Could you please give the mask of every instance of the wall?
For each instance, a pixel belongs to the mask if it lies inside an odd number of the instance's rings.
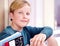
[[[43,19],[44,23],[44,26],[49,26],[53,28],[54,29],[55,22],[54,17],[54,0],[44,0],[44,19],[43,17],[44,21]]]
[[[29,0],[29,1],[31,5],[31,20],[29,24],[27,25],[36,26],[49,26],[53,28],[54,28],[54,0],[48,0],[50,1],[46,0]],[[8,5],[14,0],[4,0],[4,4],[5,14],[4,20],[5,18],[4,22],[5,20],[5,27],[8,26],[9,22],[8,17]],[[3,0],[0,1],[1,2]],[[2,11],[2,13],[3,13],[3,12]],[[2,18],[2,17],[1,16],[1,18]],[[2,21],[1,20],[1,22],[2,22]]]
[[[0,31],[2,31],[4,27],[4,1],[2,0],[0,0]]]
[[[31,6],[31,19],[29,24],[27,25],[34,26],[43,26],[43,0],[27,0],[30,2]],[[5,0],[5,27],[9,24],[8,21],[8,3],[10,6],[10,3],[14,0],[6,0],[8,1]]]

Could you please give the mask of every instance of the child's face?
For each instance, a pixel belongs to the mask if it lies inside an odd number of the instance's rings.
[[[11,13],[11,16],[13,24],[19,27],[23,27],[27,25],[30,19],[30,6],[29,6],[26,4],[24,4],[26,5],[21,8],[14,11],[14,13]]]

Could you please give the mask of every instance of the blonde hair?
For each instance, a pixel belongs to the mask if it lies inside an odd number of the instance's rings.
[[[28,2],[25,0],[16,0],[12,2],[10,6],[9,11],[10,12],[14,13],[15,10],[23,7],[25,3],[26,4],[29,6],[30,6],[29,2]]]

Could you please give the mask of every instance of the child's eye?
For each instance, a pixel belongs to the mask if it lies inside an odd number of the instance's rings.
[[[26,13],[26,15],[30,15],[30,13]]]
[[[21,13],[23,12],[19,12],[17,13]]]

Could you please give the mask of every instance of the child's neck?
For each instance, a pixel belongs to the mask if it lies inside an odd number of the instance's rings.
[[[11,26],[14,30],[16,30],[20,32],[22,31],[23,27],[18,26],[12,23]]]

